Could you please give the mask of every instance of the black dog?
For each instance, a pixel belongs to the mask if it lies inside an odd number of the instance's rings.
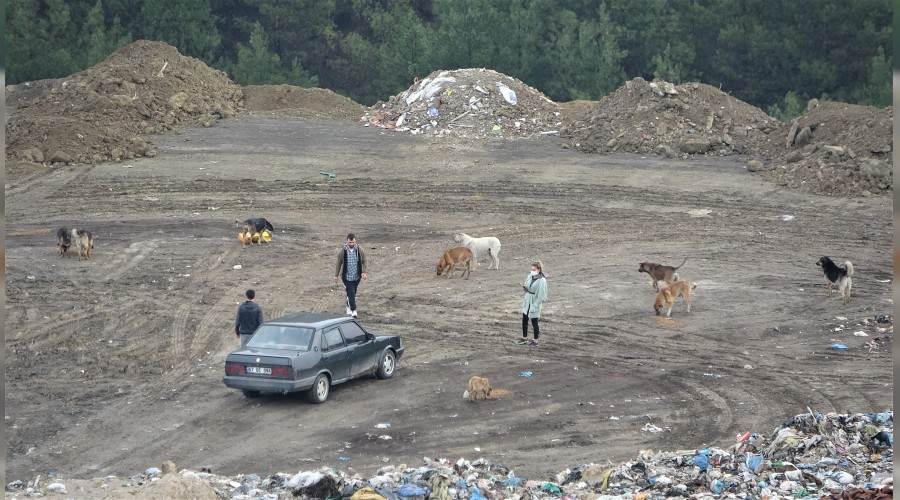
[[[842,301],[845,305],[850,302],[850,294],[852,285],[852,281],[851,277],[854,272],[853,265],[849,260],[844,262],[844,267],[840,267],[833,262],[829,257],[821,257],[817,263],[823,270],[826,280],[826,287],[828,291],[828,295],[831,296],[833,291],[833,285],[837,285],[841,294]]]
[[[266,218],[252,218],[244,220],[243,223],[250,232],[251,230],[251,234],[268,230],[271,234],[274,230],[272,225]],[[242,222],[235,220],[236,225],[240,226]]]
[[[72,244],[71,238],[72,234],[70,229],[66,227],[62,227],[57,230],[58,248],[58,252],[60,256],[67,255],[67,253]]]

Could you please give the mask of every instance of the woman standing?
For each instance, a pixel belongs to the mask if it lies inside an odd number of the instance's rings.
[[[532,263],[530,273],[523,284],[523,289],[525,293],[523,298],[522,315],[522,338],[516,342],[519,344],[526,344],[532,347],[537,347],[540,333],[539,328],[539,320],[541,313],[542,304],[548,298],[548,290],[547,281],[543,272],[542,264],[539,260]],[[534,340],[528,341],[528,323],[530,319],[533,328],[534,336]]]

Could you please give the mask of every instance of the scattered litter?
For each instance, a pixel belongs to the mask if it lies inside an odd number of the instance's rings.
[[[521,377],[531,377],[533,374],[533,372],[531,371],[523,371],[518,375]]]
[[[796,217],[792,215],[782,215],[780,216],[783,221],[790,221],[794,219]]]
[[[868,335],[866,332],[862,331],[857,331],[853,332],[853,335],[859,337],[868,337]]]
[[[391,424],[389,423],[380,423],[375,425],[375,428],[382,429],[387,429],[391,428]]]
[[[641,450],[635,459],[618,463],[582,464],[546,478],[525,478],[503,465],[483,458],[450,460],[425,457],[419,467],[384,465],[370,478],[325,466],[316,471],[271,474],[263,478],[255,474],[240,474],[232,477],[218,476],[206,471],[183,470],[178,478],[202,482],[215,492],[209,496],[236,500],[288,498],[342,498],[354,500],[398,499],[471,499],[529,498],[537,500],[591,498],[610,500],[680,498],[763,498],[786,500],[796,498],[892,499],[893,473],[893,411],[850,414],[821,414],[812,410],[785,420],[772,432],[765,435],[749,432],[739,435],[730,447],[665,451]],[[100,481],[128,487],[132,497],[162,497],[155,488],[161,484],[154,467],[121,483],[114,475]],[[52,490],[66,495],[62,481],[43,486],[37,481],[17,480],[7,484],[5,491],[30,497],[42,497]],[[649,423],[644,427],[654,433],[664,430]],[[346,456],[336,460],[347,463]]]
[[[828,348],[832,349],[841,350],[845,350],[849,348],[846,345],[837,343],[838,344],[833,344]]]
[[[239,265],[234,265],[233,268],[234,270],[238,270],[242,269],[242,265],[238,264]]]
[[[664,430],[668,430],[668,428],[664,429],[650,423],[646,423],[643,427],[642,430],[647,431],[653,433],[663,432]]]
[[[320,172],[320,174],[326,176],[330,178],[336,178],[336,174],[335,173],[325,172]]]

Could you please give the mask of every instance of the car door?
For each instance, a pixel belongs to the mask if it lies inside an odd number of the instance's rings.
[[[350,352],[350,376],[355,377],[366,373],[370,373],[374,371],[378,360],[378,353],[374,341],[368,339],[365,331],[355,321],[349,321],[340,325],[347,348]]]
[[[350,378],[350,353],[345,345],[344,340],[339,327],[335,326],[323,332],[321,346],[323,362],[331,373],[332,377],[332,384],[341,382]]]

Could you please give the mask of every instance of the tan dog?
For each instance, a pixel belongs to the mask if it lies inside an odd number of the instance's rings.
[[[93,248],[94,247],[92,233],[87,230],[73,228],[71,231],[71,235],[78,252],[79,259],[90,259]]]
[[[675,267],[657,264],[649,262],[642,262],[639,266],[639,272],[646,272],[651,278],[655,290],[659,291],[658,281],[663,280],[667,283],[671,283],[678,280],[679,276],[677,270],[685,264],[687,259],[685,258],[681,265]]]
[[[472,270],[475,265],[473,252],[469,249],[465,247],[458,247],[446,250],[437,264],[437,276],[441,276],[446,270],[448,278],[452,278],[452,276],[455,272],[458,263],[463,271],[463,277],[467,280]]]
[[[486,399],[491,395],[492,389],[487,378],[472,376],[468,383],[468,389],[467,389],[469,401],[474,401],[478,399]]]
[[[678,296],[682,296],[687,304],[687,311],[689,314],[691,307],[691,302],[690,295],[692,290],[696,289],[696,284],[681,280],[682,281],[675,281],[664,286],[660,289],[657,295],[654,306],[657,315],[659,315],[661,310],[666,303],[668,306],[668,310],[666,314],[667,318],[671,317],[671,314],[674,303]]]

